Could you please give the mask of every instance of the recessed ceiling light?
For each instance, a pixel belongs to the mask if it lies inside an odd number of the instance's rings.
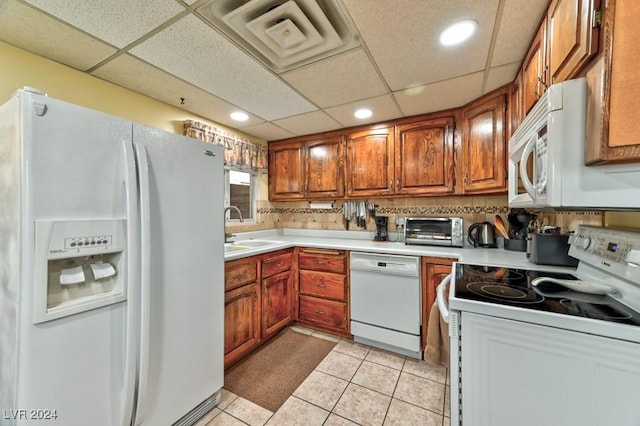
[[[246,113],[242,112],[234,112],[230,114],[231,118],[236,121],[246,121],[250,118],[249,117]]]
[[[355,111],[354,115],[355,117],[360,119],[364,119],[368,118],[372,116],[372,111],[369,109],[363,108]]]
[[[479,24],[474,20],[462,20],[448,27],[442,31],[439,37],[439,40],[442,45],[449,46],[458,44],[463,42],[472,36]]]

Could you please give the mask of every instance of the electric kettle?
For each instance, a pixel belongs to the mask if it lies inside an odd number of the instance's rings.
[[[481,223],[477,223],[472,225],[468,228],[468,233],[467,238],[469,243],[475,247],[497,247],[496,242],[495,233],[495,229],[493,225],[489,222],[485,222]]]

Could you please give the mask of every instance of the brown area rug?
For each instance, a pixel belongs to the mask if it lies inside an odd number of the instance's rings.
[[[337,343],[285,329],[264,346],[244,360],[232,367],[225,373],[224,388],[262,407],[274,412],[279,408],[333,348]]]

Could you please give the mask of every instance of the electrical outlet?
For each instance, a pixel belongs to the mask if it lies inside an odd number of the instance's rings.
[[[405,218],[403,217],[396,217],[396,227],[399,227],[404,228],[405,224]]]

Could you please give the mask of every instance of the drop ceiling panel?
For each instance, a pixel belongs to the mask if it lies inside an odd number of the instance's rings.
[[[274,124],[296,135],[303,135],[313,133],[319,133],[340,128],[342,125],[322,111],[316,111],[274,121]]]
[[[389,1],[349,0],[344,3],[387,82],[394,92],[411,86],[439,81],[483,70],[486,64],[499,0],[468,1],[464,0],[435,0],[431,1],[399,0]],[[457,20],[474,18],[478,23],[478,28],[474,37],[462,45],[446,48],[439,45],[437,39],[439,32]]]
[[[395,98],[406,116],[416,115],[424,113],[438,111],[462,106],[471,101],[481,96],[483,76],[484,72],[478,72],[472,74],[427,85],[419,86],[394,93]]]
[[[193,16],[187,16],[132,49],[131,53],[158,67],[163,69],[255,115],[267,120],[271,120],[311,111],[317,108],[243,52],[221,35],[199,19]]]
[[[295,136],[295,135],[270,123],[263,123],[261,124],[255,125],[242,128],[242,131],[268,141],[278,140],[282,139],[286,139]]]
[[[240,109],[178,78],[140,60],[130,55],[122,55],[94,71],[92,74],[116,84],[144,94],[174,106],[180,108],[230,127],[237,127],[239,123],[230,118],[230,113]],[[264,121],[250,114],[248,125],[260,123]],[[186,103],[182,104],[180,98],[184,98]]]
[[[374,67],[363,50],[359,48],[294,70],[283,74],[280,76],[303,95],[322,108],[334,106],[355,100],[369,98],[386,93],[386,89]]]
[[[520,62],[514,62],[516,63],[507,64],[502,66],[490,68],[488,72],[488,76],[486,81],[484,93],[487,93],[504,85],[513,82],[520,68]]]
[[[505,2],[505,6],[503,12],[491,62],[491,66],[497,66],[515,62],[521,62],[536,32],[541,19],[547,7],[548,0],[510,0]]]
[[[33,8],[13,0],[0,1],[0,39],[15,46],[80,70],[85,70],[116,52],[113,48],[42,13]]]
[[[67,22],[80,29],[120,48],[131,43],[174,16],[186,10],[174,0],[95,0],[91,1],[83,0],[25,0],[31,4]]]
[[[396,105],[391,95],[385,95],[376,97],[329,108],[324,110],[344,127],[348,127],[377,122],[402,117],[402,114]],[[373,114],[370,118],[362,120],[354,117],[354,112],[361,108],[368,108],[372,110]]]

